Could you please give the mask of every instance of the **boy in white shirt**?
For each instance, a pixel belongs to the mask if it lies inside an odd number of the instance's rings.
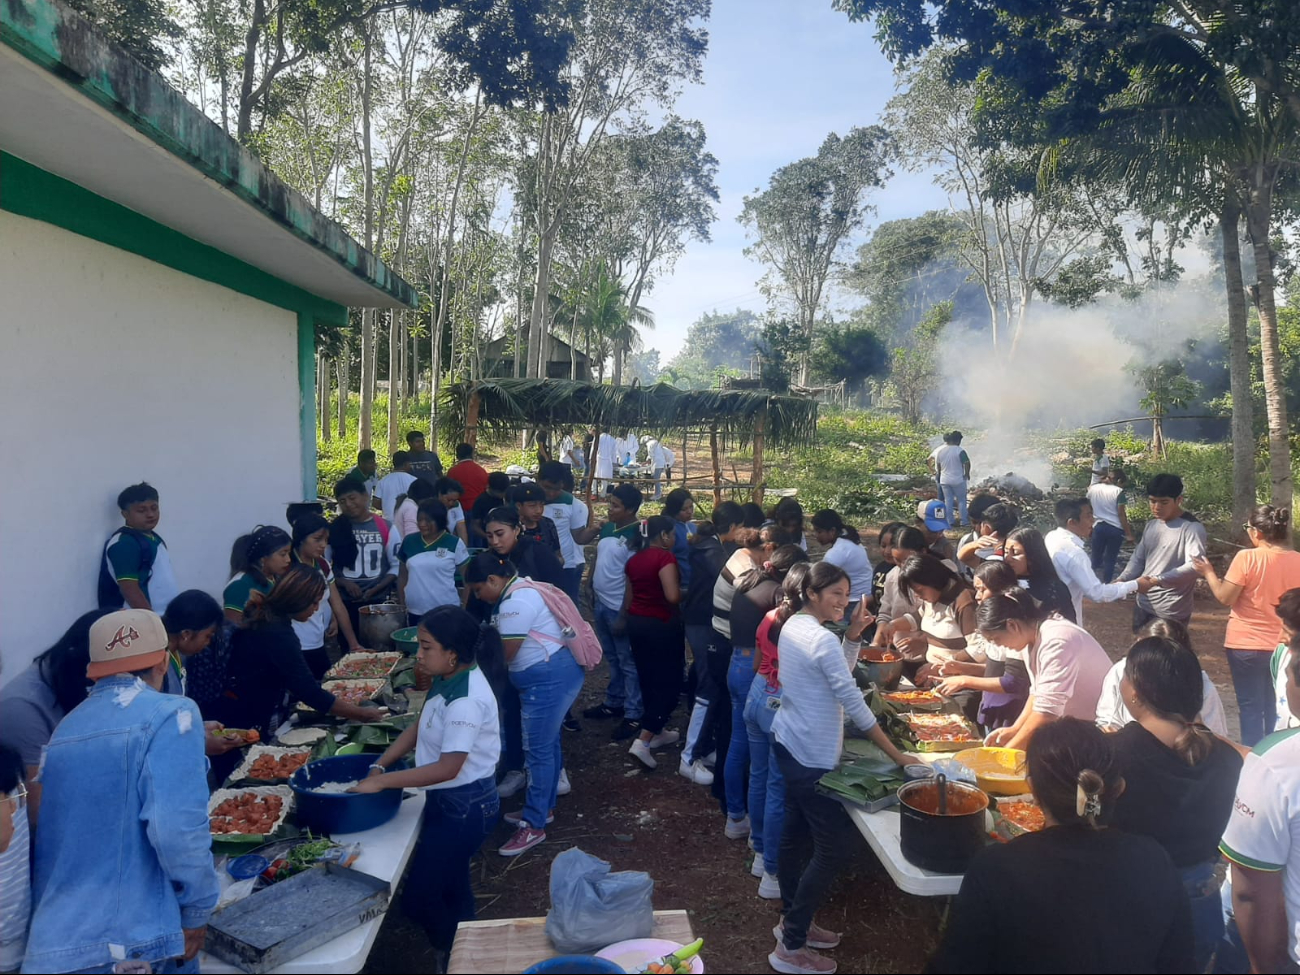
[[[931,454],[927,462],[931,474],[937,476],[947,510],[950,524],[956,525],[954,518],[959,515],[961,524],[969,526],[970,522],[967,511],[968,482],[970,475],[970,459],[960,446],[964,435],[958,430],[944,435],[944,445],[935,449]]]

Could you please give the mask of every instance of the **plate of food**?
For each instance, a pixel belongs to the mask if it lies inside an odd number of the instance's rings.
[[[250,748],[241,764],[230,776],[229,782],[253,781],[262,784],[273,784],[286,782],[290,776],[310,760],[312,748],[308,746],[291,747],[259,745]]]
[[[345,655],[331,667],[325,675],[326,679],[387,679],[395,667],[404,657],[400,652],[387,652],[353,652]]]
[[[321,685],[323,689],[346,703],[360,705],[375,699],[381,695],[387,684],[387,678],[361,680],[357,679],[347,679],[325,680]],[[297,708],[302,711],[314,712],[314,709],[299,701]]]
[[[627,973],[648,973],[652,975],[702,975],[705,969],[698,953],[703,939],[686,946],[671,940],[652,938],[643,938],[624,941],[609,946],[596,953],[596,957],[610,961],[619,966]]]
[[[1042,809],[1031,794],[996,798],[994,809],[995,828],[998,834],[1010,839],[1027,832],[1037,832],[1045,829],[1045,817]]]
[[[930,690],[899,690],[882,692],[883,699],[893,705],[919,711],[937,711],[942,709],[949,700]]]
[[[260,733],[255,729],[222,728],[222,729],[213,733],[218,737],[226,739],[239,739],[241,748],[261,741]]]
[[[959,751],[979,745],[981,740],[974,726],[962,715],[939,714],[903,713],[897,717],[907,726],[910,736],[915,739],[917,750],[930,752],[941,751]]]
[[[210,798],[208,810],[211,830],[214,840],[225,842],[265,842],[284,824],[292,808],[294,795],[288,786],[254,786],[243,788],[226,788],[216,790]]]

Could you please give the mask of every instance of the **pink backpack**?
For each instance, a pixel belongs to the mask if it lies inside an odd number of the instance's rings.
[[[601,645],[590,624],[584,619],[568,594],[554,585],[537,581],[521,576],[514,585],[518,588],[534,589],[539,595],[561,629],[561,643],[570,650],[575,660],[587,670],[592,670],[600,664],[603,654]],[[530,630],[528,635],[540,642],[554,642],[554,638],[536,630]]]

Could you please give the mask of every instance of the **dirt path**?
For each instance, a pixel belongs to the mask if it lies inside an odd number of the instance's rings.
[[[677,775],[678,747],[662,750],[658,770],[645,773],[622,745],[609,742],[610,723],[584,722],[583,732],[564,735],[565,760],[574,790],[561,800],[546,843],[513,861],[496,856],[495,849],[510,833],[503,824],[474,864],[481,919],[545,915],[549,906],[549,869],[554,855],[575,845],[610,862],[618,870],[644,870],[654,876],[656,908],[689,910],[695,933],[706,940],[704,955],[710,972],[766,973],[778,904],[758,898],[746,843],[723,839],[724,816],[706,790]],[[911,896],[898,890],[863,840],[845,850],[844,870],[818,919],[846,936],[834,955],[844,972],[920,972],[933,948],[945,901]],[[433,958],[423,934],[395,910],[389,913],[365,971],[377,973],[430,972]],[[1207,597],[1198,600],[1192,631],[1202,662],[1223,696],[1230,732],[1237,733],[1236,704],[1221,647],[1227,611]],[[1131,641],[1131,601],[1105,605],[1085,604],[1088,627],[1115,660],[1123,655]],[[600,700],[607,679],[603,668],[588,679],[575,712]],[[685,728],[685,705],[678,708],[670,727]],[[508,811],[519,807],[519,798],[503,804]]]

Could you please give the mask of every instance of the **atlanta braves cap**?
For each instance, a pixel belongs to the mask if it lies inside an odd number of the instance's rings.
[[[89,636],[90,662],[87,669],[87,677],[92,680],[114,675],[148,669],[166,659],[168,638],[162,619],[153,611],[142,609],[127,609],[110,613],[92,624]]]

